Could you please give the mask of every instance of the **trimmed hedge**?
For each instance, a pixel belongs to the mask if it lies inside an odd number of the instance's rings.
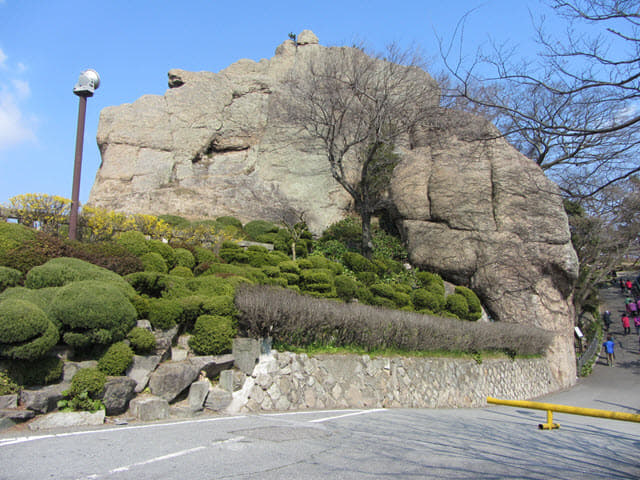
[[[152,352],[156,346],[156,341],[155,336],[151,332],[144,328],[138,327],[134,327],[127,335],[127,339],[129,340],[131,348],[138,354],[144,354]]]
[[[456,286],[454,292],[461,295],[465,297],[468,307],[468,313],[463,319],[471,321],[476,321],[482,317],[482,308],[481,303],[479,299],[475,293],[470,289],[466,287],[462,286]]]
[[[135,256],[140,257],[150,251],[145,235],[137,231],[127,231],[120,234],[120,235],[116,240],[117,243],[123,246]]]
[[[56,345],[59,339],[58,329],[49,319],[43,310],[31,303],[20,300],[5,300],[0,305],[0,356],[7,358],[23,360],[35,360],[44,356],[52,347]]]
[[[191,271],[195,267],[196,263],[194,255],[188,250],[184,248],[177,248],[174,250],[175,260],[175,265],[177,266],[189,268]]]
[[[46,356],[32,361],[18,360],[9,361],[7,371],[10,377],[21,385],[30,386],[39,386],[57,383],[62,377],[64,364],[63,360],[55,356]]]
[[[189,346],[197,355],[217,355],[231,351],[232,341],[236,334],[232,319],[228,317],[213,315],[202,315],[197,319],[194,329],[194,334],[189,340]]]
[[[149,252],[141,255],[140,259],[144,267],[144,271],[151,272],[168,273],[168,267],[167,263],[160,253],[153,252]]]
[[[6,288],[11,287],[17,286],[21,283],[23,279],[23,275],[21,271],[8,267],[0,266],[0,292],[3,292]]]
[[[122,375],[131,364],[133,360],[134,353],[127,343],[123,342],[118,342],[111,345],[99,360],[98,363],[98,369],[107,375],[114,376]]]
[[[72,283],[60,288],[54,298],[50,310],[51,317],[62,325],[64,342],[73,346],[81,348],[96,344],[108,344],[123,339],[135,324],[137,317],[136,310],[121,289],[109,282],[93,281],[82,281]]]
[[[466,319],[469,314],[469,307],[466,299],[464,295],[457,293],[447,296],[445,304],[445,309],[449,312],[453,314],[457,317],[461,319]]]
[[[148,319],[154,328],[163,330],[167,330],[178,324],[183,312],[179,301],[175,300],[159,298],[161,299],[149,299],[149,310]]]
[[[411,300],[414,306],[415,310],[421,311],[422,310],[427,310],[432,313],[437,313],[442,311],[444,307],[444,298],[441,296],[436,294],[431,291],[424,288],[415,289],[411,294]]]
[[[255,220],[251,221],[244,225],[244,230],[250,240],[260,241],[257,239],[262,235],[272,233],[277,234],[279,230],[278,226],[270,222],[261,220]]]

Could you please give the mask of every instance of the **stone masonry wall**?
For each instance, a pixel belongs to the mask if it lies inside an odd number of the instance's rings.
[[[405,407],[421,408],[454,407],[478,407],[486,405],[486,396],[508,399],[530,399],[549,393],[555,385],[546,359],[488,359],[478,363],[473,360],[433,358],[371,358],[366,355],[320,355],[311,357],[307,355],[272,351],[271,355],[263,355],[241,390],[234,393],[232,403],[227,410],[233,412],[283,411],[305,409]]]

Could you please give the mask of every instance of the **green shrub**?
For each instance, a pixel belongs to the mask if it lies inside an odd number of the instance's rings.
[[[366,285],[359,285],[356,290],[356,297],[360,303],[371,305],[375,296],[373,294]]]
[[[362,226],[359,218],[353,217],[348,217],[329,226],[323,233],[320,240],[322,242],[326,242],[330,240],[335,240],[345,245],[348,250],[360,250],[362,239]]]
[[[273,233],[277,234],[279,230],[278,226],[270,222],[261,220],[255,220],[247,223],[244,227],[244,231],[247,235],[249,239],[257,241],[259,236],[265,234]]]
[[[288,285],[298,285],[300,281],[300,276],[294,273],[290,273],[284,272],[285,273],[280,273],[280,277],[286,280]]]
[[[303,258],[297,260],[297,264],[299,268],[299,269],[303,270],[310,269],[314,268],[313,264],[310,260]]]
[[[26,273],[35,266],[41,265],[53,258],[67,256],[68,247],[63,240],[58,237],[40,231],[35,233],[34,237],[25,241],[18,246],[4,253],[0,253],[0,265],[16,269]]]
[[[242,249],[238,248],[221,248],[219,252],[219,256],[227,263],[241,264],[249,264],[250,257],[248,253]]]
[[[466,299],[463,295],[458,293],[454,293],[446,297],[445,309],[459,318],[462,319],[466,318],[469,314],[469,309],[468,304]]]
[[[373,246],[373,258],[391,261],[399,264],[400,268],[403,268],[401,262],[406,261],[408,254],[406,249],[402,243],[401,239],[380,229],[376,229],[373,234],[372,240]]]
[[[74,281],[79,280],[79,275],[73,269],[66,265],[45,263],[47,264],[34,267],[26,274],[25,285],[28,288],[35,289],[47,287],[54,287],[63,286]]]
[[[176,263],[176,258],[174,249],[169,245],[160,240],[149,240],[148,244],[150,252],[154,252],[160,254],[166,263],[168,268],[170,269],[174,267]]]
[[[185,278],[192,278],[193,276],[193,272],[189,268],[182,266],[176,266],[170,271],[170,275],[173,275]]]
[[[207,297],[199,295],[192,295],[190,296],[181,298],[177,300],[182,309],[182,313],[180,317],[179,322],[184,326],[186,330],[191,330],[197,318],[201,315],[205,313],[203,306],[207,299]]]
[[[194,249],[194,253],[196,264],[214,263],[220,261],[220,258],[211,250],[203,247],[197,246]]]
[[[267,265],[261,269],[265,275],[270,278],[279,277],[280,275],[280,271],[279,267]]]
[[[0,266],[0,292],[4,291],[6,288],[11,287],[17,286],[21,283],[23,278],[23,274],[19,270],[7,267]]]
[[[70,340],[77,344],[101,344],[109,343],[123,339],[128,331],[134,326],[137,318],[136,310],[122,290],[110,282],[94,281],[82,281],[72,283],[60,288],[53,299],[50,309],[50,317],[62,325],[64,342],[71,345]],[[79,341],[79,335],[85,337],[84,341]]]
[[[300,278],[303,285],[307,286],[313,284],[332,284],[332,277],[329,271],[324,269],[311,269],[309,270],[303,270],[301,273]]]
[[[358,286],[356,281],[351,278],[344,275],[341,275],[336,278],[334,282],[336,290],[336,295],[344,301],[350,301],[356,297],[356,291]]]
[[[70,241],[66,252],[66,256],[83,260],[91,264],[102,267],[122,276],[143,270],[143,265],[139,258],[134,255],[124,246],[112,241],[95,242],[87,243],[89,242]]]
[[[242,265],[216,264],[212,264],[207,271],[202,274],[205,275],[211,275],[211,274],[228,276],[229,277],[233,275],[245,278],[257,283],[264,283],[267,277],[260,269],[249,266]]]
[[[360,282],[367,286],[368,286],[372,285],[378,281],[378,275],[372,272],[360,272],[356,273],[356,279]]]
[[[273,251],[269,252],[269,257],[275,261],[275,265],[279,265],[280,263],[285,262],[291,261],[289,257],[284,253],[280,251]]]
[[[20,390],[20,386],[13,381],[6,372],[0,370],[0,395],[4,395],[17,394]]]
[[[266,285],[271,285],[275,286],[286,287],[288,286],[288,282],[286,278],[280,277],[270,277],[263,283]]]
[[[139,327],[135,327],[126,335],[134,352],[138,354],[145,354],[154,351],[156,346],[156,340],[154,335],[147,329]]]
[[[168,267],[166,262],[163,257],[159,254],[154,252],[150,252],[142,255],[140,259],[143,265],[145,271],[164,273],[168,273]]]
[[[198,295],[208,296],[229,295],[234,295],[234,288],[229,278],[224,278],[213,275],[202,275],[202,276],[191,279],[187,282],[188,288]]]
[[[440,296],[444,297],[445,291],[444,283],[440,275],[434,273],[428,272],[417,272],[415,276],[420,286]]]
[[[176,266],[179,266],[188,268],[191,270],[195,267],[196,263],[195,257],[194,257],[193,253],[188,250],[184,248],[176,248],[174,251],[175,258],[175,262]],[[215,258],[215,254],[211,252],[214,258]]]
[[[116,241],[119,244],[123,246],[128,250],[135,256],[140,257],[145,254],[150,252],[149,246],[147,241],[145,235],[140,232],[136,231],[127,231],[120,234]]]
[[[329,259],[335,261],[341,261],[343,255],[347,252],[347,248],[344,244],[337,240],[327,240],[325,241],[319,241],[316,245],[314,251],[322,254]]]
[[[263,234],[256,236],[258,237],[251,238],[254,240],[261,243],[267,243],[274,244],[277,242],[281,241],[279,235],[278,237],[278,233],[272,232],[270,233]]]
[[[137,273],[130,274],[125,277],[125,280],[134,288],[137,293],[157,298],[161,296],[164,289],[164,285],[160,281],[161,274],[157,272],[135,272]]]
[[[64,392],[66,400],[58,402],[58,407],[62,410],[77,410],[96,411],[105,407],[100,400],[103,393],[106,380],[106,375],[95,367],[78,370],[72,379],[70,389]]]
[[[180,301],[160,298],[158,299],[149,299],[149,320],[153,327],[157,329],[166,330],[172,328],[180,319],[182,315],[182,308],[179,302]]]
[[[393,300],[396,292],[392,286],[387,284],[377,283],[370,286],[369,288],[374,295],[374,296],[378,296],[386,298]]]
[[[255,250],[251,250],[251,246],[245,253],[248,257],[248,261],[249,265],[257,268],[261,268],[265,266],[273,266],[277,265],[278,261],[272,258],[267,251],[264,252]]]
[[[133,360],[134,352],[125,342],[118,342],[111,345],[99,360],[98,363],[98,369],[107,375],[114,376],[122,375],[131,364]]]
[[[190,221],[183,217],[175,215],[164,214],[158,216],[158,218],[171,226],[175,228],[186,228],[190,226]]]
[[[236,228],[240,231],[242,231],[243,227],[241,221],[234,217],[230,216],[224,216],[216,218],[216,223],[222,227],[227,226],[232,226]]]
[[[414,290],[411,294],[411,300],[416,310],[428,310],[435,313],[440,312],[444,307],[444,297],[443,297],[423,288]]]
[[[209,315],[202,315],[197,320],[194,329],[194,334],[189,340],[189,345],[194,352],[199,355],[215,355],[228,352],[231,348],[232,340],[236,333],[232,319],[228,317]]]
[[[377,272],[378,269],[373,263],[363,256],[357,253],[353,252],[346,252],[343,256],[342,260],[345,266],[351,270],[356,273],[363,272]]]
[[[281,272],[287,273],[291,273],[299,275],[301,270],[296,261],[288,260],[282,262],[278,264],[278,266]],[[310,265],[313,266],[313,264]]]
[[[45,312],[34,304],[22,300],[13,299],[3,301],[0,305],[0,357],[23,360],[33,360],[43,357],[59,340],[58,328],[49,319]]]
[[[475,293],[470,289],[466,287],[462,286],[456,286],[455,289],[455,293],[464,296],[467,302],[468,308],[468,313],[463,319],[471,321],[476,321],[481,318],[482,314],[482,308],[481,303],[479,299]]]
[[[202,307],[203,311],[207,314],[221,316],[226,316],[230,317],[236,314],[237,312],[234,302],[233,296],[229,295],[220,295],[222,296],[210,297],[204,302]]]
[[[10,250],[18,249],[26,242],[35,239],[36,235],[34,231],[22,225],[4,222],[0,222],[0,259],[4,257]]]
[[[62,378],[64,361],[56,356],[45,356],[32,361],[18,360],[9,361],[7,371],[10,377],[15,380],[18,384],[26,386],[39,386],[57,383]]]
[[[393,300],[396,306],[399,308],[409,307],[411,304],[411,296],[408,294],[396,290],[393,297]]]
[[[395,309],[396,308],[396,304],[395,303],[392,299],[380,296],[378,296],[374,295],[370,305],[373,305],[391,309]]]

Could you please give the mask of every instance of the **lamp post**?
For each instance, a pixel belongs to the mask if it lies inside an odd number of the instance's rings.
[[[86,111],[87,98],[93,96],[94,92],[100,85],[100,78],[98,73],[92,69],[86,69],[80,75],[77,84],[74,86],[73,93],[79,97],[79,104],[75,156],[72,191],[72,198],[69,222],[69,240],[77,240],[77,231],[79,200],[79,195],[82,159],[84,131]]]

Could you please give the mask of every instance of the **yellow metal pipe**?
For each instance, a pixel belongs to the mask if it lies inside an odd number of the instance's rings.
[[[502,405],[535,409],[547,411],[549,416],[551,412],[565,413],[588,416],[635,422],[640,422],[640,414],[636,414],[596,409],[570,406],[538,402],[513,400],[504,400],[491,397],[487,397],[487,403]],[[548,421],[549,425],[553,422]]]

